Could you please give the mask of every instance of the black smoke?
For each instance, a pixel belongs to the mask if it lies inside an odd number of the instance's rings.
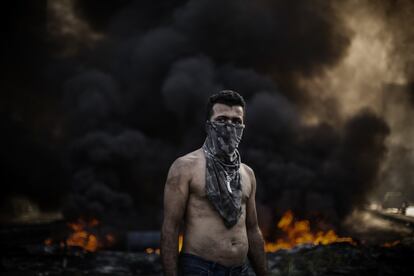
[[[1,96],[10,102],[4,118],[9,136],[2,136],[2,145],[12,144],[1,157],[4,171],[21,172],[24,177],[15,185],[9,185],[2,197],[23,194],[46,206],[54,201],[67,217],[92,216],[117,224],[132,218],[134,227],[154,228],[160,225],[163,186],[169,165],[175,158],[199,147],[204,139],[205,104],[208,96],[221,89],[233,89],[241,93],[247,101],[246,131],[241,146],[243,160],[255,170],[258,183],[258,201],[277,215],[290,208],[304,215],[319,213],[337,223],[355,207],[365,203],[365,196],[373,186],[385,152],[384,141],[390,131],[383,118],[365,109],[335,126],[324,121],[312,126],[302,124],[301,108],[310,96],[298,84],[298,79],[316,77],[339,62],[346,55],[353,33],[347,29],[334,3],[324,1],[220,1],[216,0],[178,1],[74,1],[74,15],[104,37],[92,46],[62,56],[58,38],[48,35],[45,21],[41,20],[42,34],[34,30],[35,38],[23,33],[34,50],[30,55],[20,40],[14,40],[10,55],[15,56],[22,65],[31,64],[32,68],[29,72],[14,70],[5,87],[18,86],[13,97],[7,89]],[[24,18],[23,10],[35,16],[46,11],[46,2],[37,1],[36,10],[15,6],[20,18]],[[44,174],[52,170],[57,177],[41,181],[33,181],[33,168]],[[10,31],[19,29],[18,19],[11,19]],[[35,76],[23,85],[18,79],[27,75]],[[31,190],[42,190],[42,196]]]

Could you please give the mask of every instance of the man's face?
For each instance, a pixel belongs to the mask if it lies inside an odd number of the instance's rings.
[[[221,123],[227,122],[234,123],[232,124],[240,125],[244,124],[244,120],[243,119],[244,115],[244,111],[242,106],[230,106],[220,103],[215,103],[212,108],[213,112],[212,117],[211,115],[210,121],[223,122]]]

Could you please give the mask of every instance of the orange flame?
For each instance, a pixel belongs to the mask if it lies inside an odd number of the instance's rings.
[[[308,220],[295,220],[294,217],[293,212],[289,210],[282,217],[278,223],[277,227],[283,231],[286,235],[286,237],[277,239],[276,242],[265,242],[265,252],[275,252],[281,249],[289,249],[301,244],[312,244],[316,245],[321,244],[325,245],[330,243],[345,242],[355,244],[351,237],[339,237],[332,229],[326,232],[320,231],[313,233],[310,228],[310,224]]]
[[[76,222],[72,222],[67,224],[71,231],[70,236],[63,242],[62,240],[59,244],[61,248],[68,247],[79,247],[86,251],[90,252],[94,252],[101,248],[105,245],[113,245],[115,241],[115,237],[111,234],[106,234],[104,239],[98,239],[97,235],[90,232],[91,230],[99,225],[99,221],[97,219],[93,219],[86,221],[82,219],[78,219]],[[45,246],[50,246],[54,243],[53,239],[49,238],[44,241]]]
[[[99,245],[98,241],[97,236],[88,232],[85,228],[89,227],[90,228],[97,226],[99,224],[99,220],[93,219],[88,223],[80,219],[76,222],[72,223],[68,223],[68,226],[74,231],[70,235],[66,241],[67,246],[75,246],[80,247],[87,251],[94,252],[98,249]]]

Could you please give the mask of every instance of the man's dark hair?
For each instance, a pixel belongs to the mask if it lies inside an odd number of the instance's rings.
[[[213,108],[214,104],[219,103],[224,104],[230,106],[241,106],[245,111],[245,106],[246,104],[244,98],[238,93],[234,91],[230,90],[223,90],[219,92],[210,96],[207,104],[207,108],[206,119],[209,121],[213,113]]]

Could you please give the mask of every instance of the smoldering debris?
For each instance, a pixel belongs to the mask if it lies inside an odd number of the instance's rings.
[[[373,275],[383,274],[390,275],[410,275],[414,272],[411,263],[414,253],[411,247],[404,244],[398,244],[390,248],[375,246],[354,246],[342,243],[325,246],[310,247],[306,246],[290,250],[282,250],[268,255],[267,259],[270,275],[310,275],[314,274],[321,275],[360,275],[364,274]],[[34,255],[30,253],[21,254],[4,258],[3,264],[6,270],[3,275],[16,275],[16,273],[25,273],[25,275],[39,275],[36,273],[46,273],[50,275],[118,275],[122,276],[143,275],[162,275],[161,265],[159,255],[142,253],[106,251],[90,254],[83,253],[64,255],[55,255],[48,253]],[[252,270],[249,266],[249,275],[255,275]],[[39,257],[43,258],[41,263]]]

